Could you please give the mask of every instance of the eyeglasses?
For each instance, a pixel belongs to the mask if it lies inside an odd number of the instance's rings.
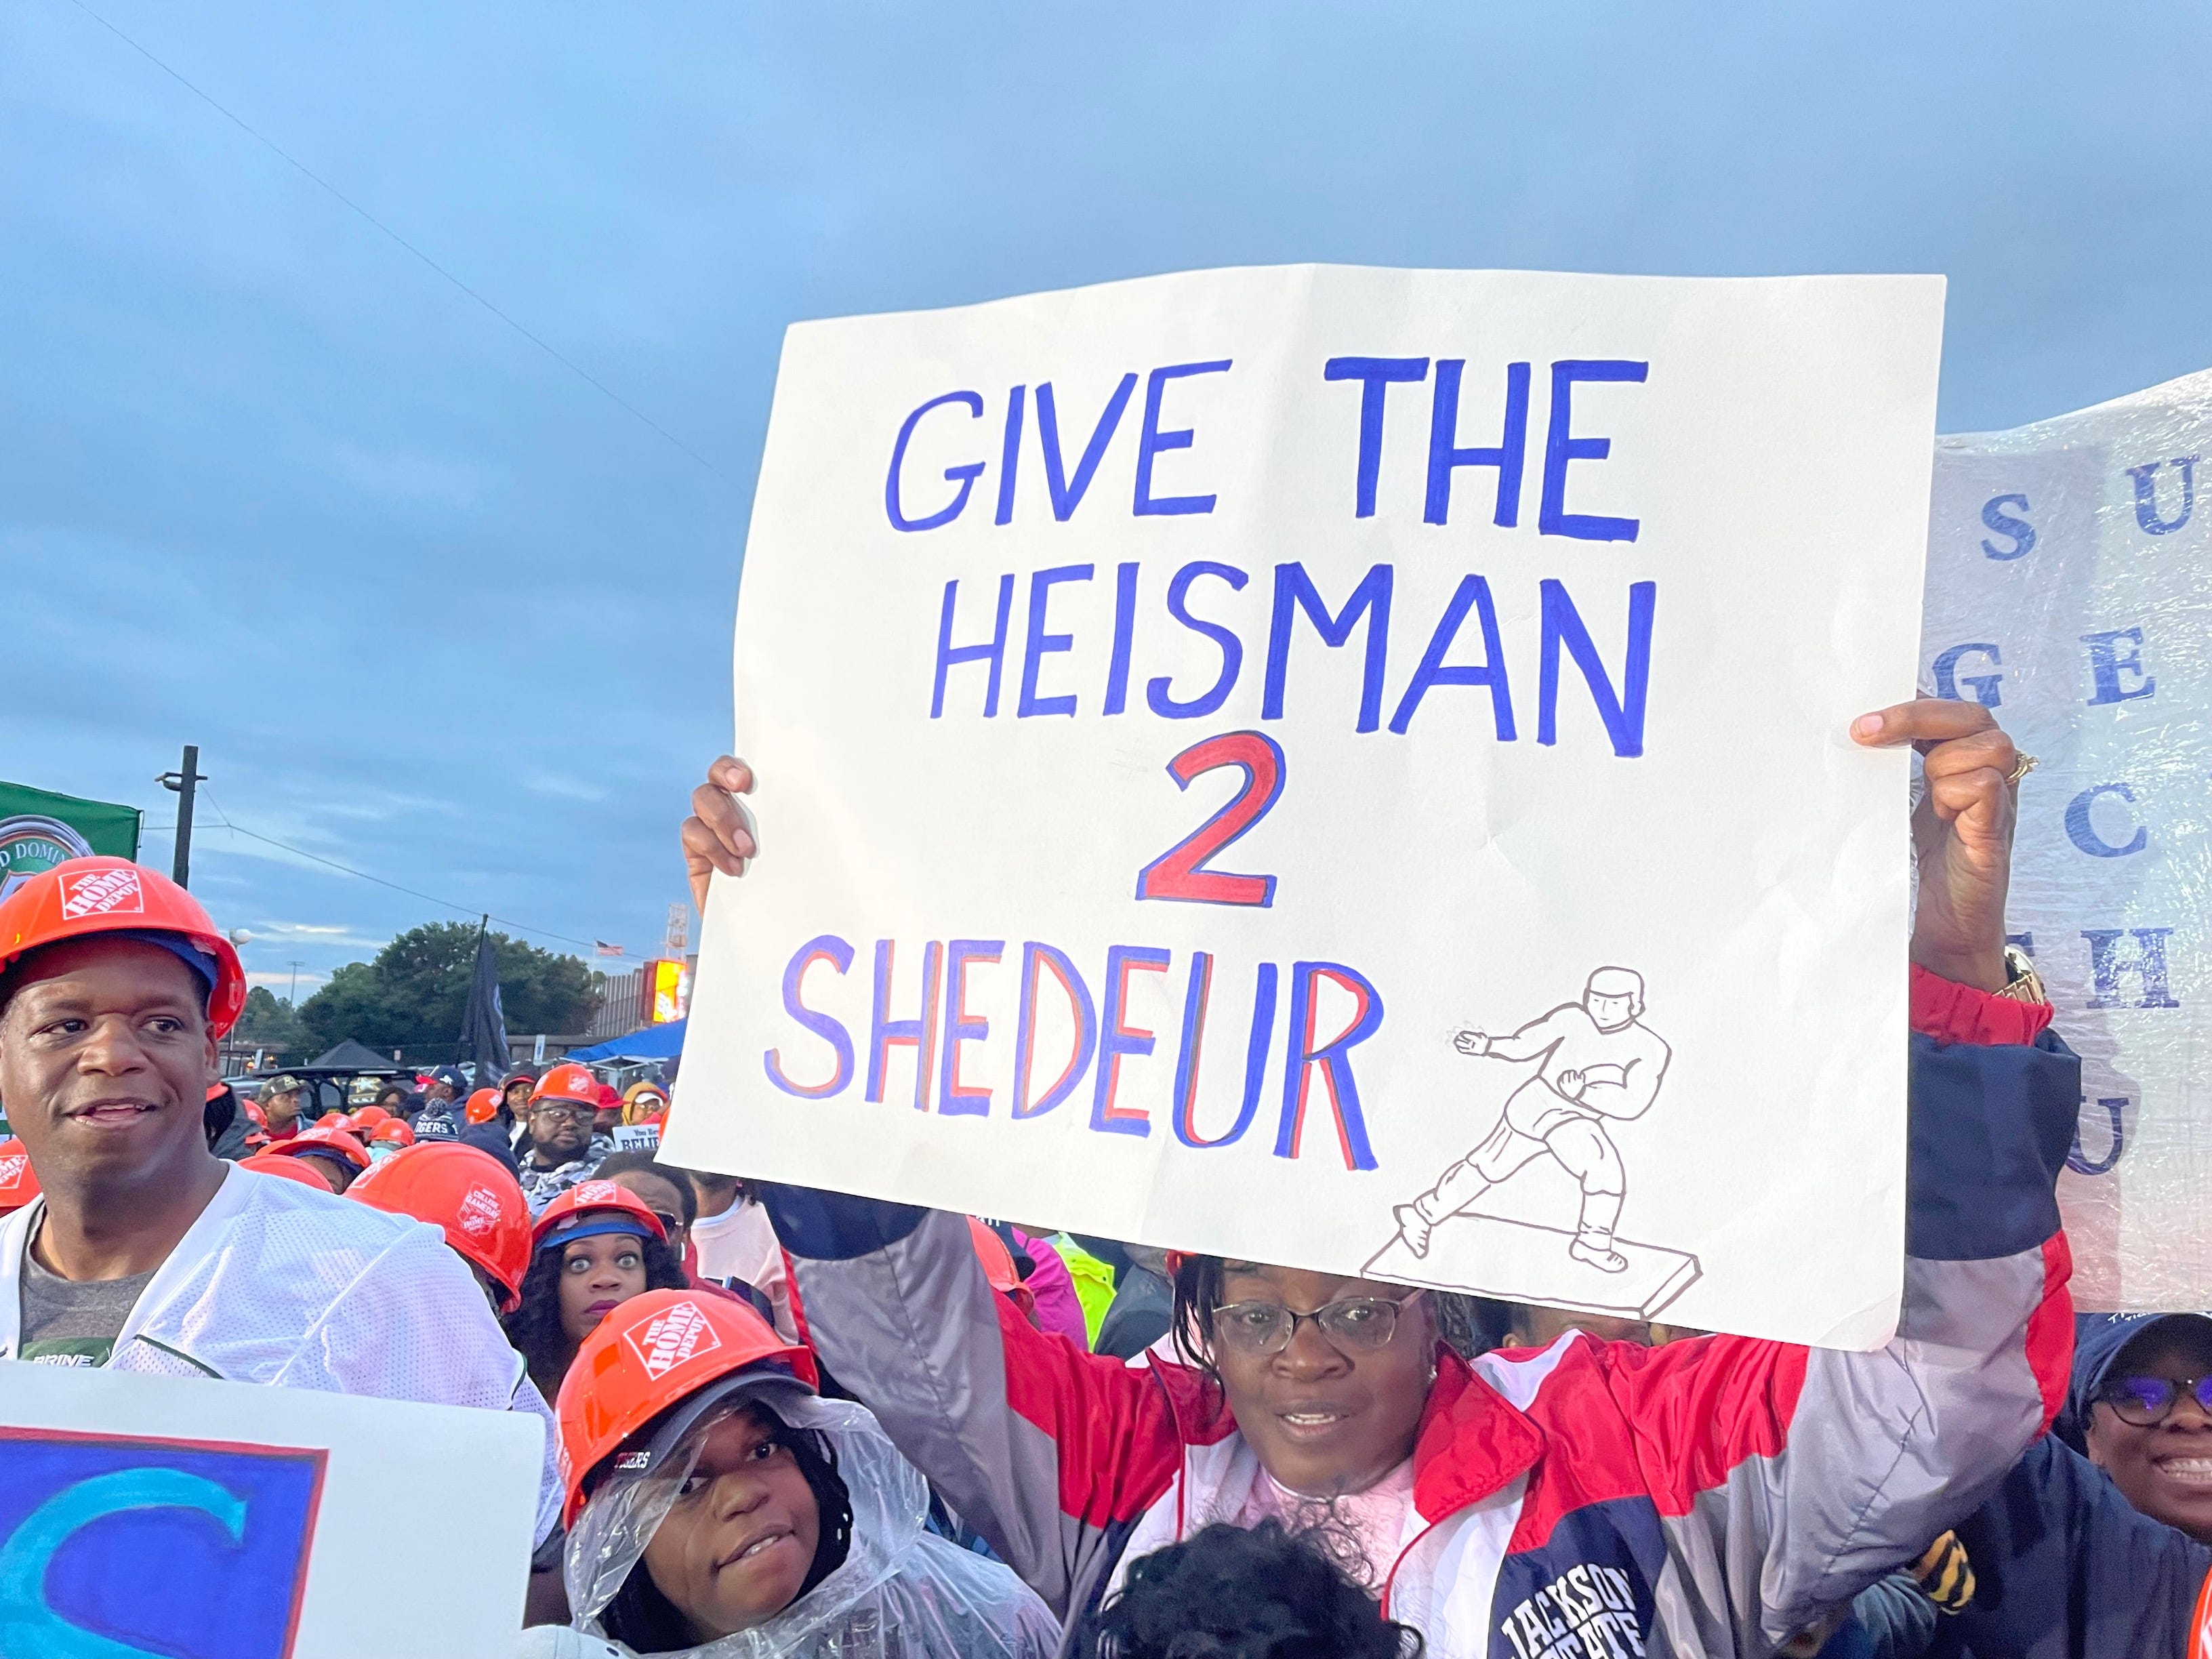
[[[655,1211],[653,1214],[661,1224],[665,1232],[672,1239],[684,1224],[680,1217],[668,1212]]]
[[[2099,1397],[2109,1404],[2122,1421],[2136,1426],[2153,1426],[2165,1420],[2170,1414],[2184,1390],[2189,1392],[2204,1413],[2212,1417],[2212,1376],[2177,1381],[2155,1376],[2135,1376],[2110,1380],[2100,1392]]]
[[[596,1118],[598,1108],[591,1106],[570,1103],[541,1103],[532,1109],[533,1115],[541,1115],[553,1121],[565,1121],[574,1123],[588,1123]]]
[[[1427,1292],[1418,1290],[1401,1300],[1383,1297],[1348,1297],[1333,1301],[1310,1313],[1297,1313],[1277,1301],[1249,1301],[1222,1305],[1212,1310],[1212,1334],[1224,1347],[1258,1357],[1269,1357],[1284,1352],[1294,1339],[1299,1325],[1310,1320],[1326,1340],[1340,1352],[1372,1352],[1388,1345],[1395,1334],[1401,1312]]]

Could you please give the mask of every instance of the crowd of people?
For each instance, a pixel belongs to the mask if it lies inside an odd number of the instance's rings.
[[[19,1139],[0,1143],[0,1359],[201,1376],[532,1414],[547,1431],[520,1652],[541,1659],[881,1655],[1087,1659],[1611,1656],[2197,1659],[2212,1654],[2212,1319],[2196,1313],[2076,1318],[2054,1188],[2073,1134],[2080,1072],[2032,972],[2003,945],[2016,750],[1978,704],[1923,700],[1860,720],[1859,742],[1917,746],[1925,775],[1913,939],[1905,1296],[1897,1337],[1877,1352],[1824,1351],[1515,1305],[675,1168],[614,1133],[666,1118],[660,1084],[617,1092],[573,1061],[483,1080],[447,1068],[309,1120],[299,1079],[276,1076],[242,1101],[214,1077],[216,1047],[246,994],[237,954],[196,899],[155,872],[116,859],[79,859],[26,881],[0,905],[0,1104]],[[696,793],[681,836],[696,887],[755,863],[745,766],[725,757]]]

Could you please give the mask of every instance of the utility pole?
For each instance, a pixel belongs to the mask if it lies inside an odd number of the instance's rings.
[[[290,986],[288,994],[288,1003],[296,1008],[296,985],[298,969],[304,964],[301,961],[293,960],[289,964],[291,969]]]
[[[180,887],[188,887],[191,830],[197,782],[208,780],[197,772],[198,747],[188,744],[183,747],[181,770],[161,775],[155,781],[179,795],[178,815],[175,834],[172,877]]]

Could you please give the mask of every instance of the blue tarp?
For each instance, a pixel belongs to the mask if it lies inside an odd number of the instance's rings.
[[[595,1045],[570,1052],[562,1058],[568,1060],[584,1063],[611,1060],[653,1060],[678,1058],[681,1054],[688,1021],[681,1020],[648,1026]]]

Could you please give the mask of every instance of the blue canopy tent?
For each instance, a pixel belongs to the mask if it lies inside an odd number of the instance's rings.
[[[671,1060],[681,1055],[688,1020],[676,1021],[647,1026],[595,1045],[568,1053],[564,1060],[586,1064],[605,1060]]]

